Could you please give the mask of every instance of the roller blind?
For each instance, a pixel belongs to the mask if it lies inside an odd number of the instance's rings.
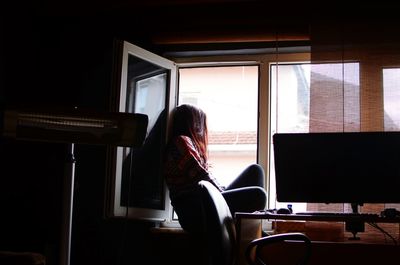
[[[398,19],[378,19],[344,18],[337,21],[321,21],[311,24],[310,29],[311,54],[309,132],[334,132],[399,130],[400,109],[400,31]],[[307,204],[307,210],[340,211],[351,211],[350,205],[334,204]],[[375,212],[379,214],[384,208],[395,208],[400,209],[399,205],[387,205],[365,204],[360,208],[361,212]],[[382,239],[382,232],[367,226],[363,237],[371,241]],[[398,225],[384,223],[383,228],[399,238]],[[380,181],[378,176],[373,180],[364,181]]]

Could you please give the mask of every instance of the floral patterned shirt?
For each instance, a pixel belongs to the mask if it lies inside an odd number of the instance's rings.
[[[171,200],[181,194],[192,191],[200,180],[205,180],[210,182],[221,191],[223,191],[223,189],[216,180],[210,173],[207,165],[202,158],[199,153],[190,137],[184,136],[179,136],[173,139],[167,150],[164,170],[166,182],[170,191]]]

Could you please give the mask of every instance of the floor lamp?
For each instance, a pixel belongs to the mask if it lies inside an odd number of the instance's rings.
[[[70,265],[71,240],[73,205],[73,193],[75,170],[74,144],[87,144],[132,147],[140,147],[143,143],[146,136],[148,121],[147,115],[143,114],[139,114],[112,112],[103,113],[88,111],[82,111],[75,109],[71,111],[61,110],[38,110],[31,109],[27,110],[8,110],[4,111],[3,120],[3,136],[13,138],[19,140],[26,140],[44,142],[50,142],[67,143],[69,144],[63,184],[63,202],[62,231],[60,246],[60,265]]]

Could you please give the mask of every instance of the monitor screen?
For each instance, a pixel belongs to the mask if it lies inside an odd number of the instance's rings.
[[[282,202],[338,203],[400,203],[400,132],[344,132],[340,133],[280,133],[273,135],[273,140],[276,181],[277,201]]]

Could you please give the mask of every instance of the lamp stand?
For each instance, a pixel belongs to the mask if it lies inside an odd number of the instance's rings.
[[[74,143],[70,143],[67,148],[67,155],[65,163],[63,186],[63,191],[62,220],[61,231],[60,256],[60,265],[70,265],[71,242],[72,226],[73,203],[74,187],[75,166],[74,149]]]

